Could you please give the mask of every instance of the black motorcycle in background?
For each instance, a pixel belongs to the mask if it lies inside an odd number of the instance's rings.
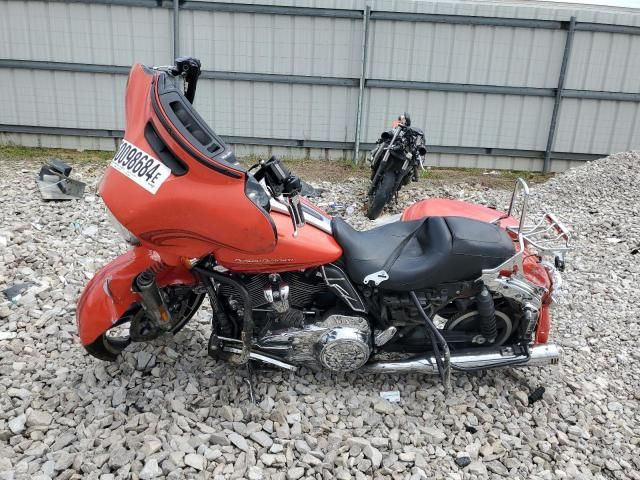
[[[412,180],[418,181],[418,167],[422,168],[426,152],[424,131],[419,128],[411,126],[410,116],[406,112],[394,122],[392,130],[383,132],[367,160],[371,163],[372,172],[371,176],[372,182],[368,192],[368,202],[367,217],[373,220],[381,214],[385,206],[398,191]]]

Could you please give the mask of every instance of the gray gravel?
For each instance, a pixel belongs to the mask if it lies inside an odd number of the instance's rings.
[[[378,376],[267,372],[256,385],[258,405],[250,404],[244,374],[206,357],[207,311],[203,310],[181,334],[130,349],[118,364],[105,364],[86,355],[77,340],[74,314],[75,303],[84,284],[98,268],[125,248],[106,220],[102,204],[91,193],[102,169],[86,166],[77,169],[83,181],[89,182],[86,199],[71,203],[42,203],[33,179],[37,167],[33,162],[0,161],[0,291],[20,283],[28,285],[21,296],[10,301],[0,294],[0,479],[229,478],[331,479],[390,478],[482,479],[502,477],[524,479],[640,479],[639,350],[640,252],[640,207],[640,155],[626,153],[569,171],[534,189],[535,204],[560,213],[572,223],[579,236],[566,273],[566,302],[555,309],[552,338],[563,346],[565,355],[560,366],[454,376],[454,391],[446,397],[436,378],[413,375]],[[465,199],[496,206],[504,206],[509,193],[457,184],[434,188],[422,182],[404,190],[390,215],[419,198],[436,195]],[[362,214],[360,203],[367,185],[363,180],[348,180],[340,184],[317,185],[331,189],[325,200],[356,206],[349,220],[360,228],[372,225]],[[528,392],[539,386],[547,388],[542,401],[526,406]],[[391,405],[378,397],[381,391],[399,390],[401,403]]]

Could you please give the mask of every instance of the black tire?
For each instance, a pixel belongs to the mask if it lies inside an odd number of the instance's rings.
[[[396,182],[396,177],[395,172],[387,171],[382,174],[382,178],[378,182],[376,186],[372,187],[369,197],[368,207],[366,215],[371,221],[379,217],[385,206],[391,198]]]
[[[125,336],[118,338],[109,335],[110,331],[128,324],[137,316],[145,314],[141,306],[135,303],[125,313],[113,326],[85,348],[90,355],[101,360],[111,362],[116,361],[118,357],[133,341],[129,337]],[[169,293],[169,307],[174,316],[173,325],[168,332],[174,334],[179,332],[197,312],[206,294],[194,292],[191,288],[183,287],[168,287],[172,289]],[[160,336],[162,332],[149,334],[147,342]]]

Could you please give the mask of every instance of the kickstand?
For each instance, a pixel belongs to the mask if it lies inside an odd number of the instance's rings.
[[[413,302],[416,306],[426,325],[430,338],[439,374],[444,387],[445,394],[449,394],[451,382],[451,374],[450,353],[448,345],[429,316],[422,307],[415,293],[411,290],[410,295]]]
[[[257,404],[254,392],[255,392],[254,385],[253,387],[254,381],[254,374],[251,361],[246,362],[247,370],[247,376],[242,380],[248,386],[248,390],[251,403],[255,405]]]

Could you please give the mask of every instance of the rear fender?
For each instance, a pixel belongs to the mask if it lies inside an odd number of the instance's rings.
[[[490,223],[500,219],[499,226],[505,228],[508,226],[517,226],[519,222],[513,217],[507,217],[505,213],[501,211],[473,203],[453,199],[435,198],[418,201],[406,209],[405,209],[401,217],[401,221],[408,221],[415,220],[431,216],[453,216],[469,218]]]
[[[190,285],[198,282],[191,272],[182,265],[177,257],[166,259],[161,258],[158,252],[142,247],[136,247],[112,261],[95,274],[84,290],[78,302],[76,313],[77,327],[82,344],[86,346],[92,343],[102,334],[116,323],[131,305],[140,300],[139,296],[132,288],[134,280],[139,273],[150,269],[156,273],[157,282],[160,287],[170,285],[185,284]]]

